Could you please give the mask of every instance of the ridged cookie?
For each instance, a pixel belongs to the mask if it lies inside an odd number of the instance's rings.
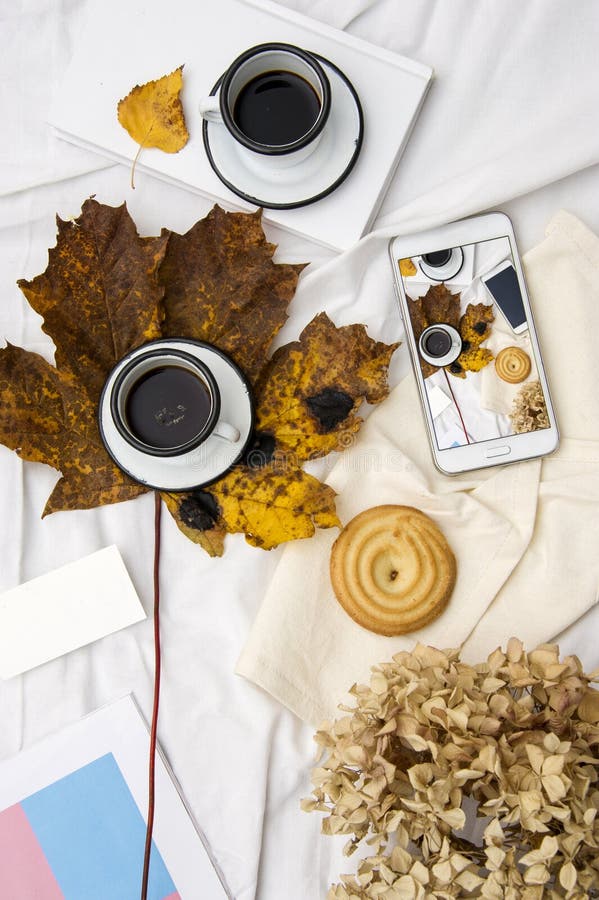
[[[445,608],[455,585],[456,573],[455,557],[441,531],[429,517],[416,508],[398,505],[382,505],[362,512],[349,522],[333,545],[330,563],[331,580],[336,597],[344,609],[357,623],[374,632],[388,636],[404,634],[418,629],[434,620]]]
[[[514,346],[509,346],[500,351],[495,360],[495,368],[498,376],[507,383],[516,384],[525,380],[529,375],[531,371],[531,361],[529,356],[525,351],[518,347]]]

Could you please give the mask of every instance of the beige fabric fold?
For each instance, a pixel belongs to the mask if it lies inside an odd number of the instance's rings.
[[[547,238],[526,256],[527,281],[533,301],[539,338],[561,435],[559,451],[543,461],[534,534],[528,551],[465,643],[464,651],[470,658],[483,656],[512,633],[524,638],[529,646],[553,638],[597,602],[599,587],[599,377],[599,239],[571,214],[561,212],[552,219],[546,230]]]
[[[332,716],[354,682],[368,678],[369,667],[420,641],[441,647],[463,646],[466,657],[474,662],[516,633],[529,646],[551,638],[596,603],[599,568],[595,534],[599,519],[599,401],[592,335],[599,335],[599,240],[571,215],[560,212],[547,227],[547,239],[526,257],[526,269],[551,388],[563,437],[560,450],[552,457],[450,478],[439,473],[432,464],[413,378],[408,375],[370,416],[352,448],[344,452],[326,480],[339,493],[337,509],[344,524],[362,510],[382,503],[399,503],[419,507],[439,524],[453,549],[459,566],[455,589],[446,611],[434,622],[414,634],[391,638],[374,635],[353,622],[336,602],[329,580],[329,557],[337,530],[320,531],[311,539],[289,545],[283,553],[237,666],[237,672],[264,688],[303,719],[315,725]]]

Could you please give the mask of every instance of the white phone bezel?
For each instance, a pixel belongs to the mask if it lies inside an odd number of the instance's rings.
[[[448,475],[520,461],[546,455],[554,451],[559,444],[559,435],[537,337],[529,298],[511,221],[505,213],[493,212],[462,220],[415,234],[392,238],[389,247],[395,287],[413,368],[415,374],[434,462],[441,472]],[[418,352],[412,329],[406,326],[410,321],[405,290],[399,270],[399,260],[435,251],[443,247],[462,246],[502,237],[509,240],[513,263],[519,282],[528,325],[528,332],[548,410],[550,427],[542,430],[496,438],[463,446],[441,450],[437,446],[434,428],[418,357]],[[504,455],[493,457],[493,452],[509,447]]]
[[[515,268],[510,260],[505,260],[491,269],[480,276],[480,280],[484,285],[487,291],[494,301],[499,311],[510,328],[517,335],[521,334],[528,330],[528,323],[526,319],[522,324],[514,328],[494,296],[487,283],[492,278],[509,267]]]

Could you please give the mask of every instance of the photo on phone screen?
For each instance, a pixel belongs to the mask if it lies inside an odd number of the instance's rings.
[[[535,352],[530,340],[525,307],[508,236],[455,247],[445,248],[397,261],[406,296],[409,318],[415,341],[436,443],[439,450],[484,442],[507,436],[549,428],[550,422]]]
[[[488,273],[482,276],[482,280],[498,308],[505,317],[512,328],[517,334],[527,329],[526,315],[516,272],[511,262],[507,259],[505,262],[494,268]]]

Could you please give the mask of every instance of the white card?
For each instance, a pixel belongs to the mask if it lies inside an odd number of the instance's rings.
[[[0,595],[0,677],[6,679],[26,671],[146,618],[145,614],[117,547],[112,545],[23,584]]]
[[[452,401],[438,385],[435,385],[427,391],[427,395],[433,419],[437,418],[447,407],[451,405]]]
[[[458,446],[462,446],[466,443],[464,431],[460,425],[453,423],[444,431],[438,435],[438,441],[439,449],[447,449]],[[470,443],[473,443],[471,436],[469,434],[468,436]]]

